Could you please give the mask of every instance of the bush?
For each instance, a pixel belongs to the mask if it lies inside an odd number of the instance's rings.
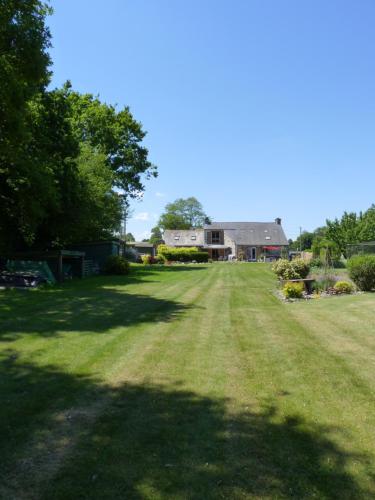
[[[291,266],[291,263],[286,259],[279,259],[281,260],[277,260],[272,266],[272,269],[275,274],[281,279],[296,279],[300,278],[296,274],[294,270]]]
[[[342,260],[332,261],[332,266],[337,269],[345,269],[346,267],[346,265],[344,261]]]
[[[208,262],[208,260],[209,256],[207,252],[200,251],[192,253],[193,260],[194,260],[199,263],[204,263]]]
[[[124,257],[120,256],[109,256],[106,261],[104,270],[107,274],[118,275],[125,275],[129,273],[130,268],[129,263]]]
[[[323,276],[316,280],[312,285],[313,291],[317,292],[321,292],[325,291],[326,292],[335,287],[336,281],[334,277],[328,276]]]
[[[208,262],[208,253],[200,251],[197,247],[181,247],[177,248],[164,245],[159,245],[158,250],[158,256],[162,261],[167,262],[177,261],[180,262],[189,262],[193,261],[200,262]]]
[[[284,285],[282,290],[283,294],[287,299],[294,298],[302,298],[303,296],[304,288],[304,284],[302,283],[297,283],[289,282]]]
[[[333,287],[336,293],[343,294],[349,294],[353,292],[354,291],[354,287],[353,286],[350,282],[341,280],[343,281],[337,281]]]
[[[301,259],[295,259],[291,261],[284,259],[280,259],[273,264],[272,269],[279,278],[284,280],[295,279],[304,279],[308,275],[310,268],[309,263]]]
[[[317,257],[310,260],[309,265],[310,263],[310,267],[321,268],[323,264],[320,258]]]
[[[144,265],[150,265],[158,263],[159,259],[149,254],[146,254],[141,256],[141,260]]]
[[[308,262],[302,259],[295,259],[290,262],[290,263],[295,272],[298,274],[299,278],[303,278],[302,279],[306,278],[309,273],[310,269],[310,266]]]
[[[375,287],[375,255],[358,255],[349,259],[347,263],[347,267],[349,272],[350,279],[351,278],[360,290],[367,291],[372,291]]]

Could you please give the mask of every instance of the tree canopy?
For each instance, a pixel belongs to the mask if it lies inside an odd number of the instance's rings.
[[[153,245],[158,245],[163,243],[163,237],[162,232],[159,226],[156,226],[152,228],[151,233],[150,240],[149,238],[150,243],[155,244]]]
[[[296,240],[291,242],[290,244],[290,248],[294,250],[303,250],[301,251],[307,250],[311,248],[314,237],[314,233],[303,231],[300,236],[297,237]]]
[[[162,230],[171,229],[182,229],[199,228],[210,220],[204,211],[201,203],[194,197],[190,197],[186,199],[181,198],[177,199],[173,202],[166,205],[164,213],[160,217],[158,225]]]
[[[50,57],[48,53],[51,37],[45,22],[46,16],[52,12],[45,3],[35,0],[24,2],[13,0],[0,0],[0,201],[2,209],[0,213],[0,246],[3,251],[32,247],[47,248],[85,240],[105,238],[119,230],[123,215],[130,198],[136,198],[144,188],[143,179],[156,176],[156,168],[148,159],[148,150],[141,144],[146,134],[139,122],[135,120],[128,107],[118,110],[113,106],[102,102],[91,94],[81,94],[73,90],[69,81],[60,89],[48,90]]]
[[[347,257],[347,245],[375,240],[375,205],[373,204],[365,213],[344,212],[341,218],[336,218],[332,220],[327,219],[326,226],[319,227],[312,232],[314,233],[303,232],[300,237],[290,243],[291,248],[304,250],[308,248],[312,248],[314,256],[318,256],[327,251],[334,259],[341,255]]]

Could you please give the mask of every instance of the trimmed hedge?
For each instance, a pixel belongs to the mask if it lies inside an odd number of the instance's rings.
[[[197,247],[181,247],[177,248],[164,245],[158,245],[158,257],[165,262],[166,261],[189,262],[193,261],[200,262],[208,262],[208,258],[209,256],[207,252],[200,251]]]
[[[375,255],[357,255],[349,259],[347,263],[348,272],[350,277],[360,290],[365,291],[370,291],[375,289]]]

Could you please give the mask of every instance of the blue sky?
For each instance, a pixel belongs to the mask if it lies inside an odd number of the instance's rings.
[[[145,142],[150,152],[150,160],[159,167],[159,178],[147,182],[143,201],[133,203],[134,213],[128,227],[138,239],[146,237],[166,203],[180,197],[197,196],[212,219],[224,221],[267,221],[281,216],[288,237],[296,237],[300,228],[311,230],[343,212],[364,210],[374,202],[375,166],[375,56],[375,1],[277,0],[233,0],[135,0],[53,0],[54,13],[49,22],[53,37],[53,86],[59,86],[69,78],[77,91],[99,94],[102,100],[120,106],[127,105],[148,132]]]

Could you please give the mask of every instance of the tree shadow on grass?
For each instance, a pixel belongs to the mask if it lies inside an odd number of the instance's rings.
[[[161,273],[156,270],[144,268],[139,268],[128,276],[101,276],[70,282],[39,290],[11,290],[1,293],[0,300],[0,341],[9,341],[14,340],[21,335],[31,333],[49,337],[66,331],[105,333],[110,329],[120,326],[124,327],[147,322],[151,323],[172,321],[185,311],[193,307],[177,301],[154,297],[149,294],[132,293],[132,285],[149,282],[147,278]],[[203,270],[203,267],[189,266],[177,266],[174,270],[185,271]],[[164,267],[163,272],[172,272],[172,267]]]
[[[367,491],[346,470],[349,463],[368,459],[340,449],[331,436],[332,431],[337,436],[338,430],[303,421],[297,415],[281,418],[275,406],[260,414],[249,410],[229,412],[230,401],[205,397],[184,389],[182,384],[162,385],[127,383],[117,387],[109,387],[87,378],[64,373],[53,367],[41,367],[19,361],[15,353],[8,352],[0,367],[2,390],[1,420],[9,440],[1,432],[2,458],[0,469],[3,484],[0,494],[7,498],[84,499],[151,499],[284,498],[357,499],[371,497],[374,491]]]
[[[171,322],[192,307],[174,300],[169,300],[107,288],[103,288],[95,290],[82,290],[78,293],[73,293],[69,290],[62,290],[58,293],[36,294],[32,293],[26,297],[16,293],[8,299],[4,300],[0,308],[0,341],[12,341],[25,334],[36,334],[46,337],[55,336],[63,332],[82,333],[86,332],[105,333],[116,327],[126,327],[144,323]]]
[[[142,323],[170,322],[192,307],[177,301],[157,298],[148,295],[132,294],[110,289],[103,289],[100,294],[88,292],[73,296],[68,293],[57,294],[52,297],[47,295],[39,296],[34,308],[22,308],[25,302],[16,300],[10,303],[6,314],[2,314],[0,320],[0,340],[9,342],[25,334],[32,333],[47,337],[55,336],[60,333],[69,332],[107,333],[111,328],[131,326]]]

